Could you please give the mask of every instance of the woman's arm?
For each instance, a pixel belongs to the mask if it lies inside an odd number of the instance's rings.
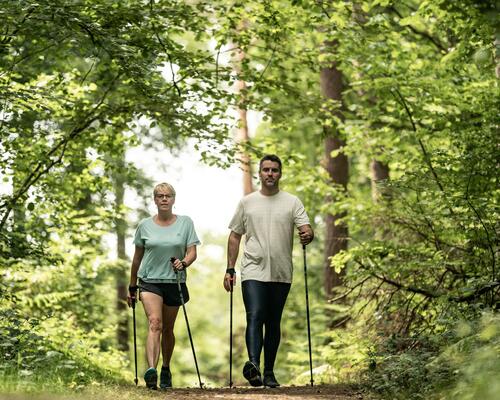
[[[133,256],[130,275],[129,291],[127,301],[130,308],[136,300],[137,288],[137,275],[144,253],[144,247],[135,246],[134,256]]]
[[[173,267],[177,270],[181,270],[188,267],[189,266],[196,260],[197,256],[197,254],[196,245],[192,245],[188,247],[187,246],[186,253],[183,259],[181,260],[176,259],[173,263]]]
[[[133,256],[131,268],[130,279],[130,286],[133,287],[137,286],[137,275],[144,253],[144,247],[135,246],[134,256]]]

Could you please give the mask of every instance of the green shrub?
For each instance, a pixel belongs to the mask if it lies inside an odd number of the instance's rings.
[[[446,348],[444,352],[436,359],[435,363],[448,363],[452,366],[455,379],[452,386],[438,394],[436,398],[471,400],[477,399],[486,400],[496,400],[500,391],[500,317],[497,313],[487,312],[479,319],[475,321],[463,321],[457,325],[456,332],[458,340],[452,345]]]
[[[382,343],[377,350],[370,352],[367,362],[367,370],[364,377],[366,385],[372,390],[380,394],[385,398],[398,399],[429,399],[436,388],[449,380],[452,375],[451,366],[446,363],[437,364],[429,369],[429,365],[434,359],[438,351],[437,344],[445,339],[435,336],[427,337],[423,336],[410,338],[398,337],[394,335]]]
[[[120,381],[119,369],[123,366],[123,360],[116,354],[99,352],[98,339],[88,335],[67,323],[68,319],[57,319],[48,317],[44,321],[24,316],[15,308],[0,310],[0,387],[0,392],[14,392],[19,390],[26,392],[46,390],[55,391],[64,391],[69,388],[79,389],[91,383],[115,381]]]

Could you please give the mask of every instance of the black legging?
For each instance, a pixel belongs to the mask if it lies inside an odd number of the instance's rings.
[[[264,347],[264,370],[269,372],[273,370],[275,360],[280,341],[280,324],[282,313],[291,285],[290,283],[272,282],[264,282],[253,280],[247,280],[242,282],[242,289],[247,321],[246,334],[246,343],[249,359],[257,365],[260,363],[260,356],[263,345]],[[265,337],[263,334],[263,326],[265,326]]]

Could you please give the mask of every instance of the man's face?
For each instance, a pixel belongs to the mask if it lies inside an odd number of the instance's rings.
[[[281,172],[278,163],[270,160],[266,160],[262,162],[262,164],[259,173],[260,180],[262,185],[268,188],[273,188],[278,187],[281,176]]]

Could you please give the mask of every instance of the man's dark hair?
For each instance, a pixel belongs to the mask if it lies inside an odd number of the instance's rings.
[[[280,173],[282,172],[282,163],[280,159],[277,155],[272,154],[268,154],[261,158],[260,162],[259,163],[259,171],[261,171],[262,167],[262,163],[265,161],[270,161],[278,163],[279,167]]]

